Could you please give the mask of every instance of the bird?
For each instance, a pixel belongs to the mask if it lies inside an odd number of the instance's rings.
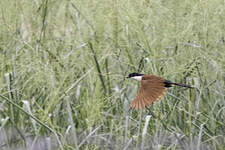
[[[137,80],[141,82],[139,90],[136,96],[131,102],[130,106],[132,109],[136,109],[138,110],[146,108],[144,107],[149,107],[150,105],[156,101],[159,101],[165,94],[168,88],[172,87],[173,85],[183,87],[190,88],[194,88],[190,86],[185,84],[172,82],[161,77],[155,75],[147,74],[134,73],[130,73],[127,78],[132,78]]]

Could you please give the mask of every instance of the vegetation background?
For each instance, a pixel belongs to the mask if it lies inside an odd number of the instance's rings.
[[[0,149],[4,150],[13,149],[103,149],[162,149],[225,150],[225,145],[225,38],[225,0],[219,0],[84,0],[64,0],[60,1],[54,0],[0,0],[0,7]],[[162,100],[154,104],[148,109],[140,111],[129,110],[129,103],[134,98],[138,88],[138,82],[124,78],[131,72],[149,73],[161,76],[172,81],[193,85],[195,89],[188,89],[177,87],[171,88]]]

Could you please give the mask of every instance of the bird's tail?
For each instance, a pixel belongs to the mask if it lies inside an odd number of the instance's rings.
[[[185,84],[179,83],[175,83],[168,80],[166,80],[164,81],[165,87],[172,87],[172,85],[174,85],[188,88],[194,88],[190,86]]]
[[[185,84],[177,83],[171,83],[171,84],[183,87],[192,88],[194,88],[190,86]]]

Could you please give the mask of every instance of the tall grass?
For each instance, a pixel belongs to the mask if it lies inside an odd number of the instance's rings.
[[[96,1],[88,0],[53,1],[49,0],[34,0],[12,1],[0,0],[0,75],[0,150],[22,148],[33,149],[37,148],[44,149],[198,149],[220,150],[225,149],[225,102],[224,98],[225,88],[225,4],[223,0],[210,0],[206,1],[186,0],[182,1],[176,0],[171,1],[159,0],[117,0],[113,1],[101,0]],[[196,89],[171,88],[162,100],[154,104],[148,109],[140,111],[129,110],[129,103],[134,98],[138,88],[138,83],[125,78],[130,72],[138,72],[158,75],[175,82],[191,84]]]

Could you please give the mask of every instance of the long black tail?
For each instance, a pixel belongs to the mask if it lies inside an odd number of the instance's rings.
[[[166,80],[164,81],[165,87],[167,87],[168,88],[173,86],[171,85],[175,85],[188,88],[194,88],[190,86],[185,84],[179,83],[175,83],[168,80]]]

